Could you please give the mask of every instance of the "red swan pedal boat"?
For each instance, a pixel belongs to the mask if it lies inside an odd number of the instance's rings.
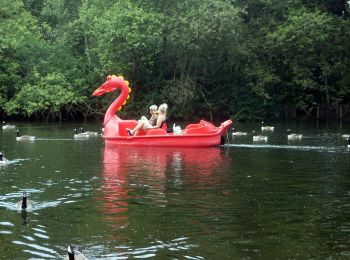
[[[189,124],[182,130],[181,134],[167,133],[167,127],[164,123],[161,129],[150,129],[147,132],[140,130],[137,136],[128,136],[126,129],[128,128],[133,129],[136,125],[138,120],[123,120],[114,114],[121,109],[123,105],[125,105],[131,91],[129,84],[122,76],[108,76],[106,82],[93,92],[93,96],[100,96],[108,92],[112,92],[119,89],[121,92],[117,99],[111,104],[106,112],[104,119],[104,130],[103,137],[106,143],[111,144],[131,146],[166,146],[189,147],[205,147],[216,146],[220,144],[222,140],[222,136],[226,134],[228,128],[232,125],[233,121],[229,120],[224,122],[218,127],[206,121],[202,120],[197,124]]]

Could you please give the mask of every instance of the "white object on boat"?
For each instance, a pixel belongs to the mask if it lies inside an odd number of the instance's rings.
[[[173,127],[173,133],[174,135],[178,135],[182,134],[182,131],[180,126],[176,126],[174,122]]]
[[[264,126],[264,121],[262,121],[262,123],[261,130],[264,131],[274,131],[274,126]]]

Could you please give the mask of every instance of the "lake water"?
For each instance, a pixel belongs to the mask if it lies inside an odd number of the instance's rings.
[[[73,129],[82,126],[78,124],[56,124],[48,125],[16,123],[22,134],[36,135],[37,139],[33,142],[16,142],[14,130],[1,130],[0,148],[11,162],[0,167],[0,259],[62,259],[65,255],[68,244],[80,244],[87,259],[133,259],[137,258],[168,259],[341,259],[350,257],[350,151],[341,135],[350,133],[350,126],[346,125],[306,122],[276,124],[275,132],[265,133],[269,138],[266,143],[253,143],[250,131],[254,129],[261,133],[258,124],[235,124],[236,131],[248,131],[249,135],[235,138],[229,133],[230,144],[215,148],[135,148],[127,147],[111,148],[105,145],[101,137],[85,140],[73,140]],[[20,200],[22,191],[28,191],[30,200],[35,202],[35,208],[22,213],[16,210],[15,203]],[[304,135],[302,140],[288,142],[286,128]],[[93,123],[83,125],[86,130],[96,131],[102,126]]]

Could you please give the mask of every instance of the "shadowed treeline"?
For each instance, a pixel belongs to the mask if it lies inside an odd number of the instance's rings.
[[[313,1],[299,0],[247,0],[243,1],[215,0],[152,1],[132,0],[104,1],[76,1],[54,0],[41,1],[23,0],[3,0],[0,10],[0,60],[0,110],[3,117],[54,120],[84,118],[102,115],[113,97],[91,98],[92,91],[105,81],[106,76],[110,74],[122,75],[130,81],[133,90],[130,103],[120,112],[125,118],[145,113],[150,104],[169,103],[171,117],[190,121],[195,117],[207,119],[233,117],[244,120],[267,118],[293,118],[303,116],[322,118],[329,116],[345,119],[350,119],[349,95],[350,91],[350,38],[349,5],[346,1],[332,0]]]

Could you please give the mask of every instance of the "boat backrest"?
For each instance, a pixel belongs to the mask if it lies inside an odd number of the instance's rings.
[[[162,129],[167,130],[168,126],[167,125],[167,119],[163,121],[160,127]]]

